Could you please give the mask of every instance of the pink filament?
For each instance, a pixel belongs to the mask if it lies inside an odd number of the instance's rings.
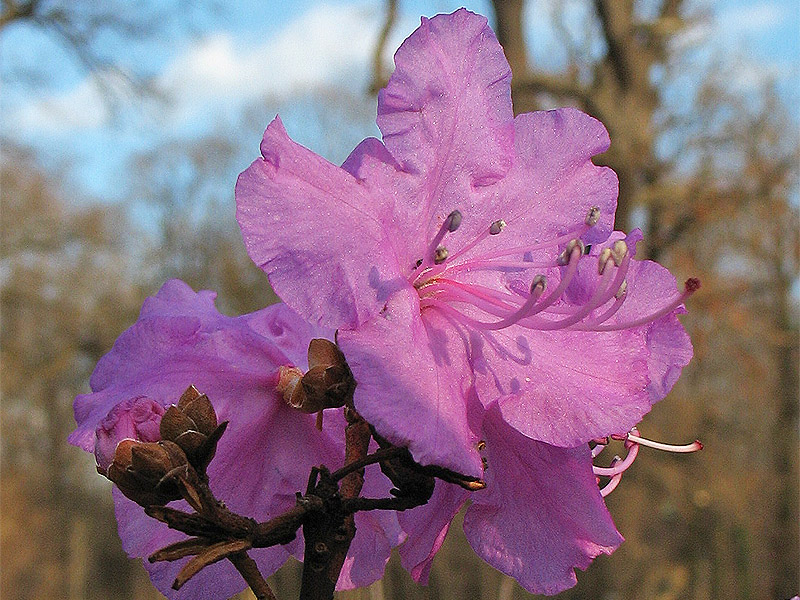
[[[632,465],[638,453],[638,444],[634,444],[629,448],[625,459],[609,467],[603,467],[593,466],[593,471],[595,475],[608,477],[612,477],[623,472]]]
[[[580,306],[560,301],[578,272],[578,264],[583,255],[583,246],[578,239],[597,221],[589,219],[567,232],[544,242],[486,252],[464,260],[465,255],[488,239],[501,235],[502,229],[493,231],[494,224],[485,229],[440,264],[434,264],[437,250],[447,234],[456,231],[458,224],[453,226],[452,217],[456,215],[460,224],[461,214],[454,210],[444,221],[430,243],[412,278],[413,285],[418,289],[422,307],[438,308],[471,328],[492,331],[518,324],[528,329],[547,331],[566,329],[601,332],[628,329],[646,325],[675,311],[700,284],[695,280],[688,280],[685,292],[659,309],[642,317],[619,323],[608,322],[621,308],[627,297],[626,280],[632,258],[630,251],[619,257],[620,250],[606,249],[604,257],[611,251],[612,259],[598,259],[603,266],[595,288],[588,300]],[[555,260],[547,263],[516,260],[515,256],[532,251],[553,248],[572,240],[579,242],[567,246],[569,255],[558,285],[545,295],[540,285],[535,296],[514,286],[518,280],[509,283],[509,294],[497,289],[459,281],[457,275],[463,272],[544,269],[556,268]],[[500,320],[491,321],[463,310],[460,304],[473,307]],[[601,315],[591,315],[602,307]],[[537,316],[546,310],[548,315]]]

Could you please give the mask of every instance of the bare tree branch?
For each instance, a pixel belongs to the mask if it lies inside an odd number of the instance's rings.
[[[385,67],[383,58],[390,33],[396,21],[398,4],[398,0],[386,0],[386,9],[384,23],[380,32],[378,40],[373,52],[372,63],[372,78],[369,88],[370,94],[375,94],[386,85],[389,76]]]

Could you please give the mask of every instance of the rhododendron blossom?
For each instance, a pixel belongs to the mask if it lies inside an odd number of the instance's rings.
[[[240,177],[236,187],[237,215],[250,256],[268,275],[274,290],[292,309],[315,324],[338,329],[338,342],[357,381],[354,401],[357,411],[393,444],[408,446],[418,463],[439,465],[467,475],[483,475],[478,435],[468,421],[468,398],[474,389],[484,408],[496,403],[504,422],[530,439],[565,448],[579,447],[595,438],[629,430],[665,395],[692,354],[689,339],[676,317],[695,283],[678,292],[674,278],[656,263],[634,260],[638,232],[626,237],[612,229],[618,184],[613,170],[592,164],[591,157],[607,149],[610,139],[600,122],[572,108],[513,116],[510,95],[511,70],[486,20],[463,9],[424,21],[395,54],[396,71],[379,97],[377,121],[384,140],[365,139],[339,168],[292,141],[278,118],[265,130],[260,157]]]
[[[73,443],[96,454],[98,469],[116,484],[115,501],[123,546],[131,556],[149,557],[152,581],[171,598],[222,598],[242,589],[242,577],[260,598],[272,597],[265,579],[291,555],[305,558],[300,598],[332,598],[334,590],[366,585],[381,577],[392,547],[400,544],[401,564],[423,583],[455,515],[465,504],[464,531],[476,554],[533,593],[555,594],[575,584],[575,572],[623,542],[604,503],[643,445],[678,452],[693,452],[701,445],[673,446],[643,439],[634,426],[670,390],[693,354],[689,338],[677,318],[700,282],[690,278],[680,291],[673,276],[657,263],[635,258],[642,233],[614,231],[618,183],[614,172],[591,161],[611,143],[602,123],[574,108],[512,115],[510,67],[486,19],[462,9],[425,20],[395,53],[396,70],[379,96],[377,121],[383,139],[364,139],[339,168],[291,140],[278,117],[265,130],[259,159],[240,175],[236,187],[237,217],[248,250],[284,303],[233,319],[216,311],[213,292],[194,292],[180,280],[167,283],[98,365],[91,379],[92,393],[76,398]],[[627,455],[596,463],[611,439],[623,441]]]
[[[220,420],[230,422],[207,472],[211,487],[230,509],[261,521],[279,515],[296,505],[295,493],[305,489],[310,469],[321,464],[340,466],[344,461],[344,420],[339,413],[325,418],[323,432],[316,429],[314,417],[291,408],[276,389],[281,367],[305,367],[309,340],[329,332],[309,326],[284,305],[274,305],[254,313],[234,318],[221,315],[214,306],[214,292],[193,292],[185,283],[175,280],[167,282],[156,296],[146,300],[137,323],[121,335],[110,352],[100,360],[91,378],[92,393],[77,397],[74,408],[78,425],[69,442],[96,454],[100,468],[107,468],[117,443],[125,439],[155,442],[164,408],[175,403],[190,383],[207,393]],[[404,539],[393,512],[364,512],[355,516],[359,534],[353,542],[339,581],[341,588],[367,585],[381,577],[392,547]],[[227,598],[244,588],[244,581],[228,562],[219,562],[205,569],[178,591],[170,588],[184,561],[145,563],[157,588],[170,598],[201,599]],[[146,557],[159,549],[186,536],[145,515],[144,509],[114,489],[115,507],[123,547],[132,557]],[[303,559],[302,535],[289,545],[251,550],[253,556],[265,577],[278,569],[291,554]],[[365,494],[386,495],[391,486],[374,466],[367,474]],[[182,500],[176,507],[187,507]]]

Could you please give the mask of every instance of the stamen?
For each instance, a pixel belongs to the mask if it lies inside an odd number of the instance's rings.
[[[628,248],[627,243],[623,240],[618,240],[613,243],[612,250],[612,255],[617,265],[621,264],[622,259],[628,254]]]
[[[583,224],[556,237],[540,243],[514,247],[490,252],[473,257],[469,260],[490,260],[510,256],[518,255],[530,252],[549,249],[572,240],[578,238],[591,228]],[[458,253],[459,257],[466,250],[462,250]]]
[[[689,297],[700,288],[700,281],[695,278],[690,278],[685,283],[685,289],[683,293],[670,303],[661,309],[644,317],[632,321],[607,325],[602,325],[585,324],[577,325],[574,329],[580,330],[603,331],[614,331],[633,328],[648,324],[670,313],[679,307]]]
[[[589,209],[584,222],[586,226],[591,227],[595,226],[599,220],[600,214],[600,210],[598,206],[594,206]]]
[[[619,460],[619,457],[615,457],[615,460],[610,467],[603,467],[593,466],[593,473],[598,476],[612,477],[623,472],[632,465],[638,453],[638,444],[633,443],[628,450],[628,452],[624,460]]]
[[[614,295],[624,280],[626,275],[630,259],[630,255],[626,254],[622,261],[622,264],[617,271],[613,281],[611,280],[612,272],[609,268],[603,272],[594,292],[585,305],[584,305],[564,319],[556,321],[551,321],[537,327],[539,330],[552,330],[565,328],[577,323],[589,315],[592,311],[608,302]]]
[[[498,220],[493,222],[487,230],[485,230],[468,244],[457,251],[451,258],[451,263],[464,254],[473,248],[488,237],[491,236],[497,235],[502,232],[506,225],[505,220]],[[443,269],[437,270],[439,271],[434,270],[429,273],[429,277],[433,277],[440,273]],[[474,263],[470,260],[469,266],[473,267]]]
[[[593,472],[598,478],[599,484],[599,477],[609,477],[610,481],[600,489],[600,493],[604,497],[611,493],[618,485],[625,470],[627,470],[634,461],[638,453],[640,445],[666,451],[682,453],[694,452],[702,449],[704,445],[698,440],[688,445],[674,445],[657,442],[641,437],[638,430],[634,427],[626,434],[614,434],[609,437],[613,439],[623,441],[628,452],[624,460],[620,460],[618,456],[614,457],[609,467],[592,466]],[[591,450],[593,460],[603,450],[608,442],[608,437],[594,440],[598,445]]]
[[[518,311],[506,318],[493,323],[485,323],[481,325],[481,329],[494,330],[503,329],[517,322],[528,314],[545,289],[545,277],[538,276],[533,279],[530,290],[530,296]]]
[[[576,247],[580,249],[580,255],[585,254],[585,245],[581,240],[577,238],[573,238],[567,245],[565,249],[559,256],[557,260],[557,264],[561,266],[565,266],[569,263],[572,252]]]
[[[627,434],[626,439],[636,444],[664,451],[676,453],[692,453],[703,449],[703,445],[699,440],[695,440],[693,443],[682,445],[676,445],[659,442],[640,437],[637,430],[636,434],[632,433]]]
[[[602,488],[600,490],[601,495],[603,498],[607,497],[610,493],[614,491],[619,484],[622,478],[622,473],[619,473],[611,478],[607,484]]]
[[[606,443],[598,444],[593,448],[592,447],[591,452],[592,458],[596,458],[606,447],[607,441]]]
[[[437,266],[442,263],[446,260],[449,255],[449,252],[445,246],[439,246],[436,250],[434,254],[434,262]]]
[[[496,322],[485,322],[474,319],[462,313],[438,298],[427,297],[422,299],[421,306],[425,307],[429,306],[438,308],[477,329],[488,330],[496,330],[503,329],[538,311],[538,307],[534,306],[545,289],[545,277],[536,276],[532,282],[529,297],[522,306],[506,317]],[[490,307],[480,306],[477,301],[472,304],[493,314],[497,312]]]
[[[506,226],[505,220],[497,220],[490,225],[489,232],[490,235],[496,235],[502,232],[502,231]]]
[[[612,252],[610,248],[604,248],[601,252],[598,258],[598,273],[603,274],[608,261],[612,259]]]
[[[624,280],[615,294],[615,300],[611,307],[608,310],[597,317],[587,321],[585,325],[596,325],[606,321],[620,309],[626,297],[627,285],[627,281]]]
[[[455,232],[459,228],[462,221],[462,213],[458,210],[453,210],[450,214],[446,220],[447,226],[449,232]]]
[[[458,229],[462,221],[462,214],[457,210],[453,210],[444,221],[429,245],[421,263],[418,268],[420,268],[420,274],[428,267],[432,265],[435,259],[435,255],[437,250],[440,246],[441,241],[448,232],[452,233]]]

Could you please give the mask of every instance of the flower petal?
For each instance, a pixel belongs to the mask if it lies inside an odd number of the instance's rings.
[[[496,215],[486,222],[501,218],[508,224],[502,235],[496,237],[497,248],[514,246],[549,239],[583,223],[590,208],[595,206],[600,209],[600,220],[582,237],[587,243],[595,243],[606,239],[612,230],[618,192],[618,178],[612,169],[593,165],[591,158],[609,147],[608,133],[602,123],[581,111],[569,107],[555,110],[519,114],[515,120],[515,165],[499,185],[488,189],[494,196],[486,202],[492,206]]]
[[[415,290],[410,288],[394,295],[383,313],[356,330],[340,330],[338,341],[357,382],[354,403],[359,413],[393,444],[408,447],[417,461],[424,465],[435,464],[469,475],[481,475],[481,465],[467,419],[465,398],[472,381],[466,360],[463,343],[453,326],[432,311],[428,311],[424,319],[420,315],[419,300]]]
[[[472,494],[472,504],[465,515],[464,530],[468,540],[477,554],[497,569],[515,578],[524,588],[533,593],[556,594],[576,584],[574,568],[586,569],[594,557],[602,553],[609,554],[624,540],[617,531],[601,497],[594,475],[588,445],[570,449],[550,446],[527,438],[507,425],[495,404],[487,412],[483,427],[488,453],[487,488]]]
[[[293,310],[311,322],[328,327],[355,327],[378,312],[388,296],[398,284],[399,272],[391,241],[384,235],[380,207],[381,199],[372,196],[353,176],[291,140],[277,117],[265,131],[261,147],[263,158],[257,160],[239,176],[236,187],[237,217],[248,252],[255,263],[266,272],[275,291]]]
[[[453,519],[467,499],[469,495],[466,491],[455,485],[437,479],[433,495],[427,504],[399,513],[400,525],[408,536],[399,550],[402,565],[418,583],[426,585],[434,557],[443,543]]]
[[[451,14],[422,19],[420,27],[404,42],[395,54],[396,69],[385,88],[379,93],[377,121],[387,148],[404,170],[417,175],[425,182],[426,196],[413,199],[421,208],[420,215],[426,223],[443,210],[442,219],[476,186],[488,185],[502,177],[512,164],[513,116],[510,95],[511,72],[500,45],[484,17],[461,9]]]
[[[264,401],[266,390],[273,388],[271,380],[278,366],[292,363],[279,348],[253,328],[254,323],[261,321],[267,330],[274,317],[287,315],[286,309],[277,306],[269,307],[247,317],[232,318],[220,314],[213,305],[214,293],[207,291],[196,293],[186,284],[178,280],[166,282],[156,296],[145,301],[139,320],[119,337],[111,351],[99,361],[91,378],[92,393],[78,396],[74,403],[75,418],[78,425],[69,437],[70,443],[92,452],[96,427],[115,405],[124,400],[145,394],[165,406],[176,403],[183,391],[192,383],[209,396],[219,413],[220,420],[224,420],[228,405],[238,402],[251,402],[269,409],[269,404]],[[294,323],[299,334],[307,334],[308,326],[295,315]]]
[[[572,447],[585,443],[594,438],[630,430],[650,409],[648,366],[649,353],[646,346],[645,332],[641,329],[598,333],[564,330],[551,332],[526,330],[518,325],[472,338],[472,363],[476,373],[476,386],[482,402],[487,406],[496,399],[507,423],[530,438],[557,446]]]

